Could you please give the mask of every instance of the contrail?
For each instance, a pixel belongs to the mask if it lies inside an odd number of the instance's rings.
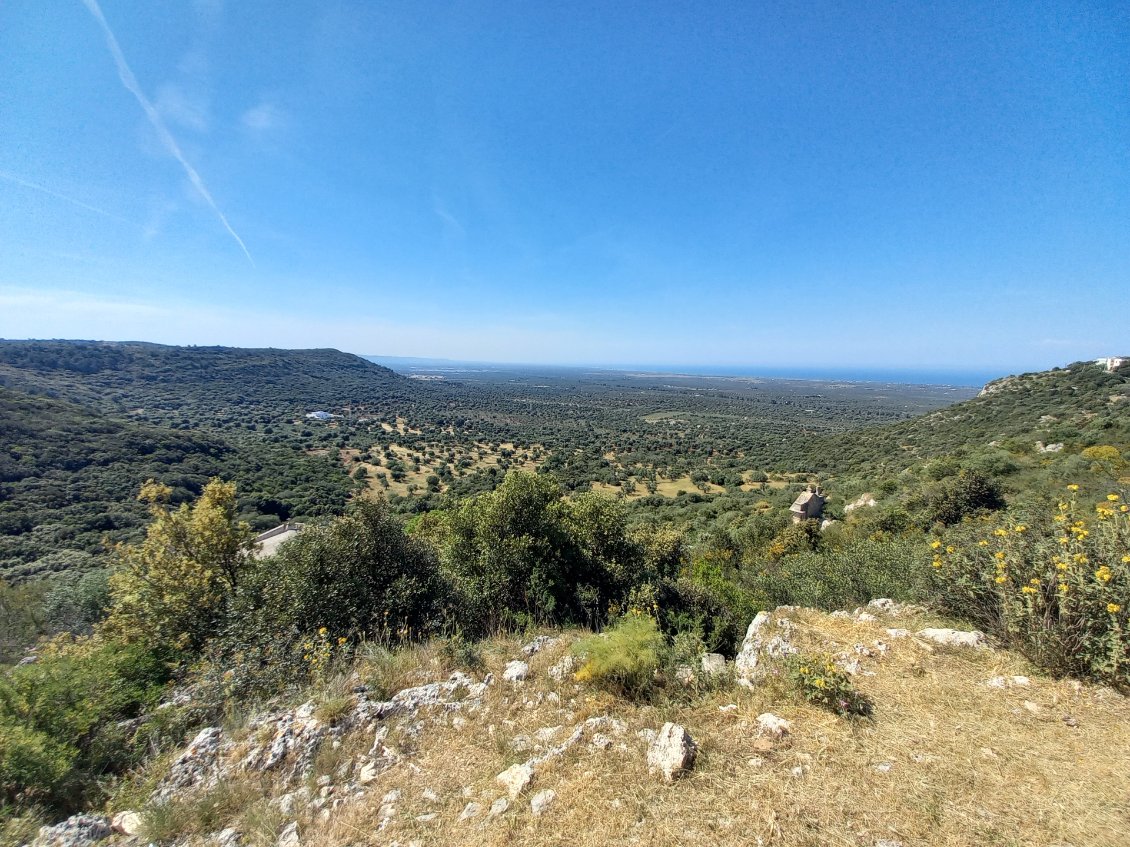
[[[79,207],[110,219],[118,221],[136,227],[135,223],[122,217],[69,196],[60,193],[7,172],[0,170],[0,178],[20,186],[34,190],[67,202]]]
[[[137,100],[160,138],[170,153],[179,161],[193,186],[212,209],[226,229],[239,246],[254,268],[255,264],[241,237],[235,232],[207,189],[197,171],[187,160],[173,136],[167,128],[158,112],[142,91],[136,78],[128,65],[117,40],[104,17],[97,0],[82,0],[102,28],[106,41],[117,67],[120,79],[125,87]]]

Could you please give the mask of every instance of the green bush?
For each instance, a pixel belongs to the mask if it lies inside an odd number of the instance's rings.
[[[1123,689],[1130,688],[1130,640],[1127,636],[1130,610],[1130,511],[1118,493],[1112,493],[1088,510],[1076,497],[1077,485],[1070,485],[1070,496],[1042,512],[1004,516],[995,523],[984,522],[953,529],[935,544],[932,587],[936,601],[946,612],[969,620],[1051,672],[1096,679]]]
[[[9,669],[0,679],[0,800],[18,804],[38,802],[60,810],[76,809],[86,798],[97,777],[131,767],[147,750],[131,721],[156,702],[168,678],[168,663],[139,645],[124,645],[94,638],[58,639],[42,647],[38,662]]]
[[[641,698],[652,689],[655,673],[660,666],[666,643],[655,619],[639,610],[632,610],[606,629],[603,633],[582,640],[575,645],[573,651],[583,662],[576,674],[576,679],[629,698]]]
[[[761,608],[783,605],[797,605],[823,609],[837,609],[857,605],[878,597],[889,597],[900,600],[921,600],[927,589],[926,564],[929,550],[920,538],[896,538],[887,541],[868,539],[851,541],[841,549],[796,554],[746,569],[740,576],[741,584]]]

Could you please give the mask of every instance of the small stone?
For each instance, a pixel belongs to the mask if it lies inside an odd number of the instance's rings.
[[[429,788],[425,788],[422,793],[423,799],[431,803],[436,803],[440,802],[440,797],[435,791]]]
[[[327,775],[317,777],[316,784],[319,788],[329,787],[332,783],[332,778]]]
[[[507,798],[502,797],[495,800],[492,804],[488,813],[488,817],[493,818],[506,812],[509,808],[510,802]]]
[[[1033,714],[1039,714],[1042,710],[1040,706],[1036,703],[1032,701],[1024,701],[1023,704],[1024,708],[1029,712]]]
[[[874,768],[875,771],[881,773],[889,773],[893,765],[889,762],[882,762],[875,765]]]
[[[545,789],[538,792],[532,796],[530,802],[532,815],[539,816],[556,800],[557,793],[551,789]]]
[[[403,793],[398,789],[392,789],[383,796],[382,800],[382,804],[390,804],[394,803],[400,799]]]
[[[719,711],[725,713],[729,713],[737,711],[738,707],[736,704],[727,704],[719,707]]]
[[[757,769],[763,767],[765,764],[765,759],[759,756],[755,756],[747,759],[747,766]]]
[[[781,738],[790,733],[791,729],[791,722],[770,713],[764,713],[758,716],[757,721],[759,729],[763,734],[775,738]]]
[[[1069,727],[1074,728],[1078,726],[1078,720],[1074,716],[1068,715],[1063,715],[1062,719],[1063,723]]]
[[[1030,685],[1030,680],[1028,677],[1020,675],[1014,675],[1011,679],[1012,685],[1018,687],[1026,687]]]
[[[114,815],[111,822],[112,829],[118,833],[130,836],[138,834],[142,825],[141,817],[137,812],[131,811],[123,811]]]
[[[874,615],[867,612],[860,612],[855,619],[857,622],[864,623],[876,623],[879,619]]]
[[[889,839],[880,839],[874,842],[874,847],[903,847],[903,843],[900,841]]]
[[[535,732],[535,738],[540,742],[546,743],[552,741],[553,739],[561,729],[561,726],[541,728]]]
[[[242,843],[242,836],[239,831],[229,827],[224,829],[217,834],[215,838],[216,847],[239,847]]]
[[[706,653],[701,658],[701,669],[704,675],[710,677],[726,673],[727,666],[725,657],[721,654],[715,653]]]
[[[613,746],[613,740],[605,734],[597,732],[599,733],[594,733],[589,742],[590,746],[597,749],[608,749]]]
[[[1003,689],[1007,687],[1007,682],[1003,676],[994,676],[985,682],[985,686],[996,689]]]
[[[529,672],[529,665],[525,662],[519,660],[515,660],[508,663],[503,672],[502,677],[505,682],[516,683],[524,681],[528,678]]]
[[[647,755],[649,771],[659,774],[666,782],[670,783],[693,768],[697,753],[698,747],[684,727],[668,722],[662,728],[650,746]]]
[[[464,808],[460,815],[459,820],[464,821],[476,817],[481,813],[482,809],[481,804],[474,802],[469,802]]]
[[[496,776],[496,782],[506,789],[511,799],[516,799],[532,782],[534,775],[533,768],[527,763],[515,764]]]
[[[422,823],[427,823],[435,820],[438,816],[438,814],[434,812],[426,813],[416,816],[415,820]]]
[[[550,668],[548,672],[550,677],[557,682],[563,681],[572,674],[576,668],[577,663],[575,657],[571,654],[565,656]]]
[[[901,628],[887,628],[886,632],[889,638],[895,639],[908,637],[910,634],[908,630]]]
[[[804,774],[804,767],[799,765],[793,767],[790,771],[791,775],[795,778],[803,778]]]

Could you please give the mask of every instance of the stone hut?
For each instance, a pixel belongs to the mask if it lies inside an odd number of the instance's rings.
[[[800,494],[793,503],[790,509],[793,523],[801,523],[807,520],[819,520],[822,516],[826,498],[821,492],[818,486],[810,486],[808,490]]]

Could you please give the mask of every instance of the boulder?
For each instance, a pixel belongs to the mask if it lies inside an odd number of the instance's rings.
[[[684,727],[668,721],[662,728],[649,747],[647,757],[649,772],[658,774],[669,784],[692,769],[697,755],[698,747]]]
[[[757,721],[760,732],[768,736],[776,738],[781,738],[788,734],[791,730],[791,722],[770,713],[763,713],[757,717]]]
[[[548,671],[550,678],[558,682],[563,681],[574,673],[577,663],[576,658],[571,654],[565,656],[555,664]]]
[[[301,843],[298,831],[298,826],[297,821],[292,821],[285,827],[276,839],[275,847],[298,847]]]
[[[478,816],[481,812],[482,808],[480,804],[475,802],[469,802],[462,811],[459,817],[459,821],[465,821]]]
[[[747,682],[751,681],[762,672],[764,660],[768,658],[780,658],[797,652],[790,639],[792,624],[785,616],[774,619],[770,612],[763,611],[758,613],[749,626],[740,651],[735,660],[735,669],[739,679]]]

